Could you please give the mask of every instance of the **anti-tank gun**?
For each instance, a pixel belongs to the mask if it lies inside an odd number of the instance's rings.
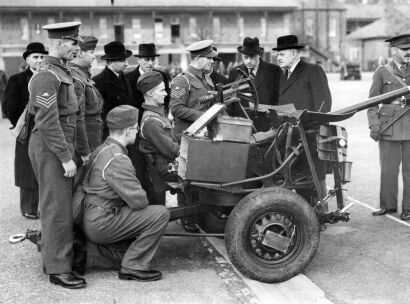
[[[350,181],[352,163],[347,160],[348,134],[345,128],[333,124],[349,118],[358,112],[381,103],[386,103],[410,92],[409,87],[384,94],[334,112],[326,113],[307,111],[297,111],[291,106],[270,106],[254,103],[249,106],[240,105],[241,117],[226,116],[226,112],[232,104],[239,103],[238,95],[244,90],[253,89],[246,83],[242,83],[242,89],[237,83],[219,87],[218,92],[203,98],[202,102],[210,102],[214,105],[188,128],[182,138],[178,169],[178,174],[189,198],[197,203],[188,207],[171,209],[171,220],[194,214],[200,217],[199,223],[205,231],[212,233],[223,233],[229,258],[238,270],[249,277],[264,282],[281,282],[298,274],[307,266],[314,256],[318,247],[321,228],[326,224],[349,220],[346,184]],[[326,193],[322,193],[318,176],[316,158],[326,163],[326,173],[334,176],[334,187]],[[329,212],[324,207],[332,196],[336,196],[337,209]],[[308,198],[298,194],[310,190],[314,195]],[[206,136],[198,135],[205,126],[208,130]]]

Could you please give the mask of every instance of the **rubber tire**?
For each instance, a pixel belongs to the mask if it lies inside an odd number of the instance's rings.
[[[232,263],[241,273],[250,278],[261,282],[272,283],[277,283],[285,281],[301,273],[314,257],[319,246],[320,232],[319,222],[313,209],[303,198],[294,192],[281,188],[267,188],[262,190],[256,191],[246,196],[236,205],[228,219],[225,231],[225,243],[228,255]],[[252,223],[265,214],[280,211],[292,217],[296,223],[296,243],[299,245],[289,251],[291,254],[286,255],[284,261],[279,263],[272,263],[258,257],[256,253],[251,250],[248,238],[248,233]]]
[[[198,224],[205,232],[210,233],[224,233],[228,217],[224,219],[219,216],[213,212],[211,212],[200,215]],[[228,211],[229,207],[224,207],[216,206],[213,208],[218,209],[223,209],[224,213]]]

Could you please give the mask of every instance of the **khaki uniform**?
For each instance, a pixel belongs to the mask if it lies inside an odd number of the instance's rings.
[[[88,239],[101,246],[88,253],[93,264],[87,266],[108,267],[117,262],[122,257],[121,266],[136,270],[150,270],[150,263],[158,247],[161,238],[169,220],[169,212],[165,206],[149,206],[146,194],[135,175],[135,170],[127,154],[127,149],[109,136],[103,145],[92,153],[91,158],[92,160],[102,147],[109,145],[110,147],[101,152],[92,169],[88,184],[84,189],[86,193],[85,200],[84,231]],[[118,244],[130,239],[128,248],[125,252]]]
[[[402,211],[410,211],[410,110],[389,128],[381,134],[379,141],[379,145],[381,172],[380,203],[380,208],[385,209],[397,209],[398,201],[398,179],[400,163],[402,164],[403,186],[403,194]],[[377,130],[381,130],[388,124],[404,111],[408,109],[410,105],[390,104],[384,104],[380,107],[373,107],[368,110],[368,115],[369,127]],[[403,85],[387,70],[385,66],[381,66],[375,72],[370,90],[369,97],[377,96],[403,87]],[[393,73],[403,80],[408,85],[410,85],[410,67],[408,66],[404,71],[400,71],[396,63],[393,61],[388,63],[393,71]],[[408,104],[410,101],[410,95],[406,95]],[[392,103],[400,103],[398,99]]]
[[[34,116],[35,124],[29,144],[29,154],[39,187],[39,201],[41,220],[42,242],[42,252],[46,274],[57,274],[71,272],[73,232],[72,205],[72,178],[65,178],[62,163],[74,159],[74,146],[78,121],[76,116],[79,109],[77,99],[74,91],[73,80],[68,70],[63,66],[58,58],[46,56],[45,60],[50,66],[33,75],[28,86],[30,94],[29,104],[31,112]],[[79,147],[79,151],[86,153],[86,147]]]
[[[85,126],[89,148],[91,152],[102,143],[102,121],[101,116],[103,104],[103,98],[97,89],[94,85],[94,81],[91,79],[91,75],[87,69],[70,62],[67,65],[72,73],[74,80],[74,84],[76,93],[79,103],[84,110],[81,112],[84,114]]]
[[[208,102],[201,104],[198,100],[199,97],[207,95],[208,91],[215,89],[211,85],[206,82],[205,77],[202,71],[196,69],[189,65],[187,72],[180,74],[174,78],[171,84],[171,94],[170,107],[171,113],[175,120],[175,133],[179,138],[184,130],[185,130],[210,107],[210,103]]]

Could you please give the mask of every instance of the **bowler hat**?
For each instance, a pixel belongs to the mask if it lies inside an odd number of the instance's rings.
[[[138,54],[133,55],[136,57],[144,58],[149,57],[155,57],[160,56],[160,55],[156,53],[156,48],[154,43],[150,43],[146,44],[140,44],[139,46],[139,50]]]
[[[32,42],[27,45],[26,50],[23,54],[23,59],[25,60],[30,54],[37,53],[48,55],[48,51],[46,51],[44,46],[42,43],[38,42]]]
[[[125,49],[125,47],[122,42],[116,41],[114,41],[104,45],[104,52],[105,54],[100,58],[103,60],[120,60],[125,59],[131,56],[132,55],[131,51]]]
[[[285,35],[287,36],[282,36],[277,38],[277,47],[271,49],[277,51],[289,49],[299,49],[304,48],[304,45],[301,45],[299,44],[297,36],[293,35]]]
[[[259,46],[259,40],[256,36],[255,38],[246,37],[243,42],[243,45],[238,47],[237,49],[238,51],[239,52],[246,55],[255,55],[262,54],[260,53],[264,50],[263,48]]]
[[[410,34],[404,34],[402,35],[390,38],[385,40],[385,42],[390,42],[390,44],[392,47],[405,48],[409,48],[410,46]]]

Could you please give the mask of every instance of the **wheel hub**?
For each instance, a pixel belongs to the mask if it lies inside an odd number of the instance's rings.
[[[295,234],[295,225],[293,222],[291,217],[278,212],[271,212],[273,213],[268,213],[261,216],[255,221],[251,227],[250,240],[251,248],[256,254],[256,255],[265,260],[273,261],[284,257],[290,250],[293,246],[294,242],[293,238]]]

